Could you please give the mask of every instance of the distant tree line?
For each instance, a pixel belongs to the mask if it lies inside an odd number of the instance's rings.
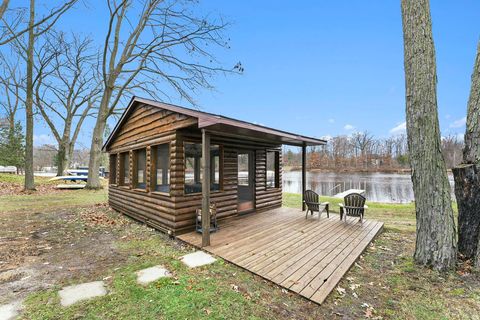
[[[407,138],[405,134],[397,135],[387,138],[377,138],[367,131],[362,132],[357,132],[351,135],[341,135],[330,138],[325,146],[317,146],[307,148],[307,164],[310,169],[319,169],[337,171],[397,171],[409,168],[409,156],[408,151]],[[442,138],[442,151],[448,168],[453,168],[461,162],[463,143],[457,136],[451,135]],[[284,151],[283,161],[285,166],[290,167],[300,167],[301,163],[301,155],[300,150],[294,150],[290,148]]]

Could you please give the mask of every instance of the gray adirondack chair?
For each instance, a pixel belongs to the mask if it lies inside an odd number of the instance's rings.
[[[360,222],[364,223],[363,222],[364,213],[367,208],[368,210],[368,205],[365,205],[366,198],[360,194],[356,193],[351,193],[344,197],[344,204],[342,203],[339,204],[340,208],[340,221],[344,218],[345,222],[347,216],[360,217]]]
[[[321,213],[326,210],[327,216],[328,218],[329,216],[329,202],[320,202],[319,199],[319,195],[313,191],[311,190],[306,190],[304,196],[304,201],[302,201],[306,204],[307,208],[306,215],[306,220],[308,217],[308,213],[310,212],[312,216],[314,212],[319,212],[318,219],[320,219]]]

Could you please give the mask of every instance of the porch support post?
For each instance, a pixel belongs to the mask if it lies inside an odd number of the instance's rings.
[[[202,220],[202,247],[209,246],[210,244],[210,134],[204,129],[202,129],[202,154],[201,167],[203,172],[202,187],[202,214],[201,212]]]
[[[302,211],[305,211],[306,207],[304,201],[304,196],[306,189],[306,143],[304,142],[302,146]]]

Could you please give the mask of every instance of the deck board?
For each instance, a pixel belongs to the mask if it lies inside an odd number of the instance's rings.
[[[338,215],[332,214],[328,219],[324,213],[319,220],[316,215],[305,220],[305,215],[300,209],[280,208],[261,213],[256,213],[231,219],[224,224],[220,223],[220,230],[211,234],[211,245],[203,249],[247,270],[317,303],[321,304],[370,243],[381,231],[384,223],[365,218],[363,225],[354,218],[348,218],[346,222],[340,221]],[[193,232],[178,236],[179,239],[197,247],[201,247],[201,235]]]

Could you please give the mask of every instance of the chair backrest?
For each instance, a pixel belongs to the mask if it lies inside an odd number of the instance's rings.
[[[351,193],[344,197],[344,202],[346,214],[352,216],[360,216],[364,211],[364,207],[366,199],[365,197],[358,193]]]
[[[211,203],[213,204],[210,204],[210,215],[211,219],[215,218],[217,214],[217,208],[215,203]],[[201,221],[201,217],[202,209],[196,209],[196,214],[199,221]]]
[[[311,190],[306,190],[304,196],[304,200],[309,210],[316,211],[320,210],[319,209],[319,195],[315,192]]]

